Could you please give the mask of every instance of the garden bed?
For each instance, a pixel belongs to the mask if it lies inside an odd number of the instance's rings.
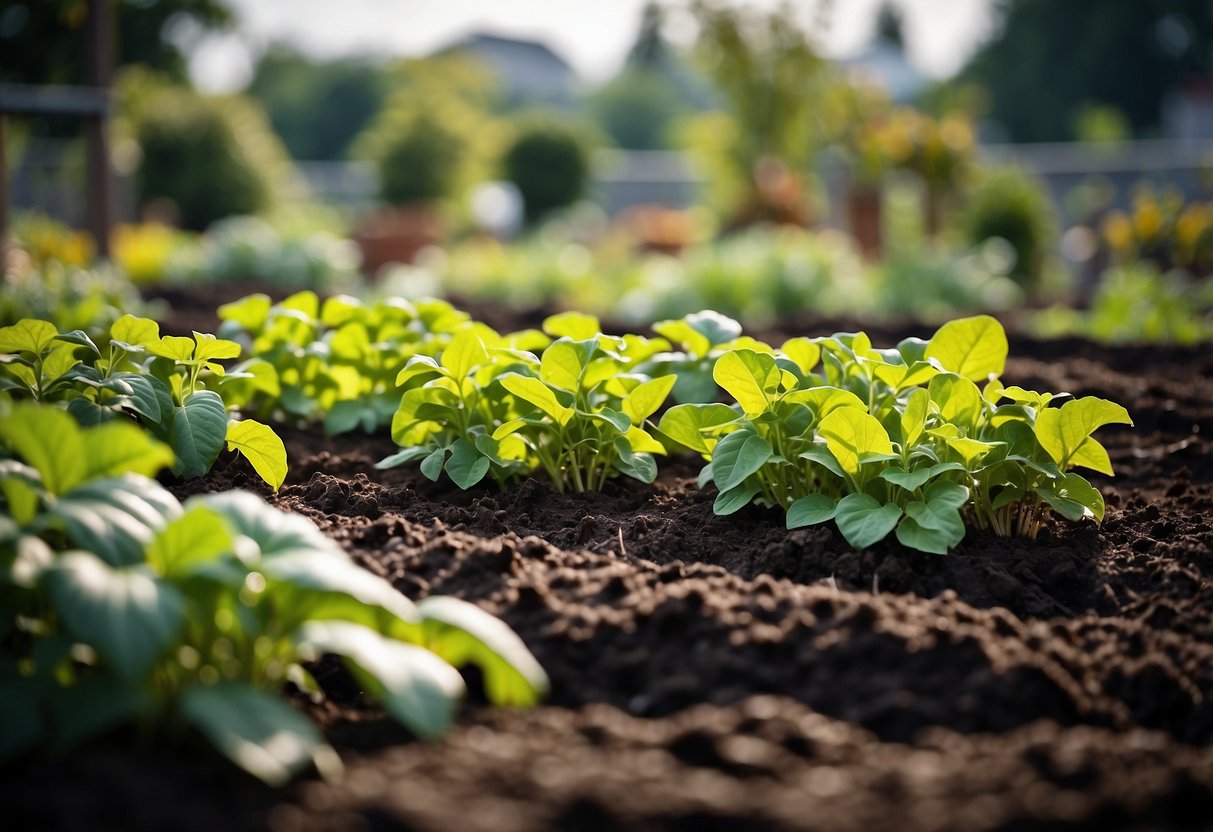
[[[179,495],[242,486],[309,517],[367,567],[413,598],[448,593],[478,603],[519,632],[552,679],[549,703],[531,713],[490,710],[470,701],[455,729],[439,743],[421,743],[366,703],[339,670],[319,669],[330,700],[312,709],[347,764],[345,777],[270,791],[212,761],[101,748],[6,771],[0,790],[8,828],[399,828],[420,830],[1209,828],[1213,812],[1213,354],[1198,350],[1103,347],[1083,341],[1043,342],[1013,337],[1006,383],[1109,398],[1126,405],[1137,426],[1100,433],[1119,476],[1093,478],[1108,500],[1104,525],[1049,523],[1035,543],[972,532],[948,557],[911,553],[890,540],[857,554],[831,525],[786,532],[782,513],[751,506],[728,518],[712,514],[712,493],[695,487],[696,460],[665,465],[654,485],[617,480],[602,493],[564,496],[536,479],[508,492],[431,483],[410,467],[377,472],[372,464],[395,449],[387,436],[327,438],[317,430],[282,429],[291,465],[287,483],[274,497],[241,460],[222,464],[203,480],[173,487]],[[165,329],[214,329],[201,304],[182,294]],[[799,317],[771,336],[831,333],[849,323]],[[879,344],[931,328],[867,328]]]

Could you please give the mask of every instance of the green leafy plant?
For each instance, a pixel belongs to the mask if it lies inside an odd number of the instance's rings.
[[[547,677],[517,636],[505,624],[466,602],[434,596],[414,605],[385,581],[362,569],[304,518],[275,510],[254,495],[238,491],[194,497],[182,504],[149,477],[173,459],[173,451],[132,424],[116,420],[82,428],[61,409],[21,402],[0,415],[0,442],[13,456],[0,462],[0,685],[6,707],[0,713],[0,758],[10,758],[43,745],[61,749],[133,723],[146,735],[175,736],[186,725],[245,770],[275,786],[310,764],[328,772],[340,763],[312,722],[279,696],[289,681],[313,697],[321,694],[306,665],[330,653],[341,657],[359,686],[420,737],[435,737],[450,724],[465,686],[456,666],[471,663],[481,668],[488,699],[497,704],[524,706],[536,703],[547,688]]]
[[[1106,424],[1132,424],[1124,407],[1093,397],[1062,402],[1068,397],[1003,386],[1000,380],[1009,348],[1001,324],[986,315],[945,323],[930,341],[907,339],[891,350],[875,350],[865,333],[841,333],[824,339],[790,339],[779,351],[731,350],[715,362],[714,378],[737,404],[683,404],[667,410],[658,427],[662,435],[710,460],[699,480],[717,485],[716,514],[729,514],[754,501],[786,510],[789,529],[833,520],[850,545],[865,549],[893,532],[905,547],[943,554],[963,540],[966,521],[1001,535],[1036,536],[1049,509],[1070,520],[1103,519],[1105,503],[1096,488],[1072,469],[1081,467],[1112,474],[1107,453],[1091,434]]]
[[[396,388],[398,374],[413,355],[437,356],[456,332],[470,325],[469,316],[444,301],[395,299],[367,304],[348,296],[332,296],[322,303],[314,292],[304,290],[275,305],[263,294],[252,295],[220,308],[220,334],[240,342],[251,357],[243,368],[248,375],[226,386],[226,392],[239,407],[271,420],[293,419],[323,423],[329,434],[340,434],[360,427],[368,433],[391,422],[401,400]]]
[[[667,339],[681,350],[656,354],[637,369],[652,375],[672,374],[678,376],[672,391],[672,398],[678,403],[700,403],[714,401],[719,391],[713,376],[713,367],[716,360],[726,351],[753,345],[753,339],[743,338],[741,325],[736,321],[715,311],[705,310],[684,316],[680,319],[658,321],[652,325],[653,331]]]
[[[258,422],[230,419],[224,399],[217,390],[228,376],[220,361],[238,357],[240,345],[208,334],[194,333],[193,337],[161,336],[157,322],[127,314],[112,325],[104,351],[82,329],[62,334],[50,322],[28,318],[0,330],[0,397],[59,404],[82,424],[92,425],[120,418],[133,418],[174,450],[173,473],[186,479],[207,474],[224,447],[246,456],[258,474],[275,489],[284,481],[287,469],[285,447],[271,428]]]
[[[541,468],[560,491],[600,489],[610,476],[625,475],[649,483],[657,476],[653,454],[665,454],[665,448],[646,430],[646,420],[663,404],[675,382],[674,375],[652,378],[630,370],[667,344],[632,335],[618,337],[603,335],[594,317],[569,312],[545,320],[544,330],[556,339],[538,357],[482,327],[459,333],[438,359],[416,358],[400,373],[400,382],[425,381],[404,393],[393,426],[393,437],[404,449],[379,464],[385,467],[422,459],[422,473],[436,481],[443,470],[463,489],[480,481],[489,471],[501,484]]]

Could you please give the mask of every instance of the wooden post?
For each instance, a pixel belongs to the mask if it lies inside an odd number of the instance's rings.
[[[113,220],[113,194],[110,161],[107,112],[88,117],[87,126],[87,185],[88,227],[93,235],[99,257],[109,258],[110,232]],[[89,0],[87,34],[89,59],[88,72],[88,83],[99,91],[107,91],[111,80],[113,61],[113,11],[111,0]]]
[[[5,136],[6,118],[3,112],[0,112],[0,277],[2,277],[7,267],[8,237],[9,189],[7,167]]]

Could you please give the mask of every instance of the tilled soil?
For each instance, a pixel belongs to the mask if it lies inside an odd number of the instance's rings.
[[[1119,476],[1098,481],[1110,506],[1103,526],[1051,523],[1034,543],[973,532],[947,557],[908,553],[891,542],[855,553],[832,527],[787,532],[778,513],[753,507],[725,519],[711,515],[712,495],[695,488],[696,460],[674,460],[653,486],[617,481],[600,494],[562,495],[537,479],[507,493],[430,483],[410,468],[378,473],[372,463],[392,450],[387,436],[327,438],[313,430],[285,429],[292,474],[273,502],[311,517],[361,563],[411,597],[450,593],[482,605],[516,629],[552,677],[550,701],[532,713],[491,710],[473,696],[456,728],[439,743],[418,743],[364,700],[335,666],[318,669],[331,698],[312,710],[347,762],[344,777],[268,791],[199,753],[198,759],[99,747],[65,760],[44,759],[5,773],[0,793],[15,828],[203,828],[478,830],[832,830],[1213,829],[1213,353],[1014,339],[1006,383],[1108,397],[1128,406],[1137,427],[1101,432]],[[262,490],[242,463],[228,460],[203,481],[174,486],[179,495],[234,486]],[[831,332],[835,323],[799,320],[778,334]],[[888,327],[872,334],[882,343],[912,333]]]

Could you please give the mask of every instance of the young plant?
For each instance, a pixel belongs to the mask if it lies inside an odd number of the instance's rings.
[[[226,381],[244,377],[244,372],[227,373],[220,361],[238,357],[239,345],[208,334],[194,333],[193,337],[161,336],[157,322],[125,314],[112,325],[104,351],[83,331],[60,333],[47,321],[28,319],[0,329],[0,394],[12,399],[59,404],[82,424],[91,425],[123,417],[135,419],[155,436],[171,446],[174,452],[173,473],[186,479],[207,474],[224,446],[245,456],[260,476],[275,489],[282,484],[287,470],[285,448],[271,428],[256,421],[228,419],[228,407],[220,393]]]
[[[547,677],[517,636],[503,623],[464,601],[434,596],[415,605],[386,582],[355,565],[343,551],[304,518],[275,510],[250,493],[235,491],[192,498],[183,505],[148,476],[172,460],[172,451],[130,423],[115,421],[83,428],[59,409],[25,402],[0,415],[0,441],[15,457],[0,462],[0,680],[6,707],[0,711],[0,760],[47,745],[62,749],[132,723],[145,735],[175,736],[187,725],[242,768],[272,785],[280,785],[310,763],[327,772],[340,763],[315,726],[280,696],[288,681],[316,697],[321,693],[305,666],[326,654],[340,655],[359,686],[422,738],[439,735],[452,721],[465,684],[455,666],[470,662],[480,667],[489,701],[504,705],[531,706],[546,692]]]
[[[636,369],[653,376],[672,374],[678,379],[673,388],[672,397],[676,403],[706,403],[716,399],[719,389],[713,377],[713,367],[717,359],[729,350],[744,348],[764,350],[769,348],[743,335],[741,326],[737,321],[713,311],[707,310],[687,315],[680,319],[660,321],[653,324],[652,330],[678,347],[679,351],[662,352],[654,355]]]
[[[349,296],[332,296],[322,303],[312,291],[304,291],[274,305],[266,295],[253,295],[219,308],[220,334],[240,342],[251,359],[245,368],[251,375],[231,388],[235,402],[254,413],[278,420],[292,417],[307,422],[323,422],[328,434],[341,434],[360,427],[368,433],[391,422],[400,402],[395,380],[405,363],[414,355],[437,357],[456,332],[470,325],[468,315],[439,300],[407,301],[398,298],[367,305]]]
[[[728,352],[715,363],[714,378],[737,402],[735,407],[716,404],[671,407],[658,426],[662,435],[709,458],[700,483],[714,482],[719,490],[715,512],[728,515],[754,500],[786,510],[789,529],[833,520],[851,545],[864,549],[894,532],[903,546],[943,554],[963,540],[966,520],[1004,535],[1037,536],[1044,513],[1050,508],[1069,519],[1103,519],[1104,503],[1096,488],[1071,469],[1080,465],[1111,475],[1107,453],[1090,434],[1107,423],[1132,424],[1122,406],[1091,397],[1048,408],[1063,397],[1004,387],[999,380],[1008,354],[1005,333],[994,318],[979,316],[946,323],[929,342],[909,338],[892,350],[875,350],[864,333],[843,333],[824,339],[791,339],[775,354],[745,349]]]

